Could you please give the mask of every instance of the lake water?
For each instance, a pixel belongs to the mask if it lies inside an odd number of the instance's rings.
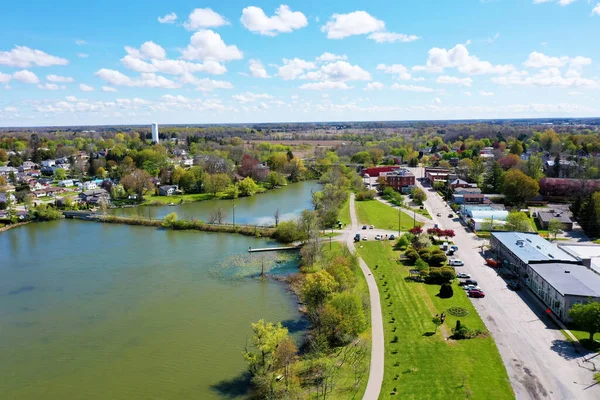
[[[236,235],[159,230],[152,228],[65,220],[26,225],[0,234],[0,399],[87,399],[219,399],[244,395],[239,379],[246,368],[241,352],[251,333],[248,324],[261,318],[282,322],[300,335],[305,324],[297,310],[295,299],[276,281],[248,277],[259,272],[262,265],[282,274],[295,270],[298,261],[290,254],[265,253],[247,254],[247,248],[274,245],[266,240]],[[291,186],[276,192],[277,205],[286,213],[310,207],[310,188],[303,204],[297,201],[300,194]],[[240,212],[258,219],[269,216],[265,204],[273,204],[268,193],[256,197],[262,204],[248,203],[264,214]],[[290,188],[291,197],[282,196]],[[305,189],[311,184],[300,184]]]
[[[273,190],[250,197],[243,197],[236,199],[235,214],[236,223],[244,224],[273,225],[274,221],[273,215],[276,210],[280,209],[281,220],[293,218],[306,208],[311,208],[311,190],[318,191],[323,187],[315,181],[303,181],[305,182],[294,183],[280,189]],[[151,206],[117,209],[111,211],[114,215],[127,216],[142,216],[148,218],[161,218],[172,212],[177,212],[179,219],[197,219],[207,221],[210,215],[218,208],[222,208],[226,215],[226,222],[232,222],[232,200],[211,200],[201,202],[181,204],[177,204],[173,206]]]

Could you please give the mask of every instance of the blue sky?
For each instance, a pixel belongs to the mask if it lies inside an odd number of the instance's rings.
[[[37,0],[13,3],[0,14],[0,126],[108,124],[273,122],[361,120],[504,118],[600,115],[600,70],[599,66],[600,2],[583,0],[467,0],[450,2],[430,1],[333,1],[321,2],[291,1],[176,1],[140,0],[89,2],[62,0],[55,2]]]

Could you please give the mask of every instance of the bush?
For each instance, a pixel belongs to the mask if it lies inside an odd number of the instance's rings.
[[[356,196],[356,200],[359,201],[364,201],[373,200],[375,197],[376,192],[371,190],[367,191],[363,191],[359,192]]]
[[[422,258],[418,258],[415,264],[416,269],[420,271],[427,271],[429,268],[429,266],[426,261],[425,262]]]
[[[415,249],[411,247],[405,253],[405,255],[407,258],[411,263],[415,263],[420,257],[416,250]]]
[[[430,268],[429,274],[426,280],[427,283],[434,284],[441,284],[448,283],[455,278],[455,273],[453,269],[445,267],[439,268],[440,267]]]
[[[410,239],[409,239],[407,234],[405,234],[403,235],[397,239],[396,246],[397,247],[401,249],[405,249],[410,243]]]
[[[428,261],[430,265],[438,267],[442,266],[445,262],[446,262],[447,258],[445,254],[442,250],[438,249],[435,250],[431,252],[431,253]]]
[[[453,289],[451,284],[447,283],[443,284],[442,284],[440,289],[439,296],[441,298],[449,298],[453,297]]]
[[[285,243],[290,243],[295,241],[299,239],[299,231],[296,221],[284,221],[279,223],[275,231],[274,238],[279,241]]]
[[[468,315],[468,311],[465,309],[461,307],[452,307],[448,309],[447,308],[446,312],[451,315],[458,317],[463,317]]]

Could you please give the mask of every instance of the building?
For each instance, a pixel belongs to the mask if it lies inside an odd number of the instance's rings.
[[[539,225],[541,229],[547,230],[549,226],[550,221],[555,219],[561,222],[562,226],[561,230],[568,231],[573,231],[573,222],[569,212],[560,210],[544,210],[538,212],[536,218]]]
[[[392,187],[394,190],[405,193],[410,192],[415,185],[415,175],[407,169],[399,169],[389,172],[384,172],[380,174],[386,182],[386,185]]]
[[[564,251],[578,260],[582,262],[583,265],[589,268],[597,274],[600,275],[600,245],[592,244],[574,244],[570,243],[568,244],[558,244],[559,248]]]
[[[96,182],[94,181],[86,181],[81,184],[82,190],[87,191],[94,190],[98,188],[98,186]]]
[[[158,143],[159,141],[158,124],[156,123],[152,123],[152,142]]]
[[[503,227],[506,223],[509,212],[505,210],[498,210],[495,209],[491,210],[472,210],[468,211],[465,217],[468,224],[472,229],[477,231],[482,230],[491,230]]]
[[[178,191],[178,186],[176,185],[163,185],[158,187],[158,191],[160,196],[170,196],[174,194]]]
[[[90,204],[98,204],[102,200],[109,201],[110,197],[109,193],[104,189],[97,189],[85,191],[79,194],[79,198],[83,201]]]
[[[0,176],[6,176],[10,175],[11,172],[15,174],[19,173],[18,172],[18,169],[13,167],[10,167],[0,166]]]
[[[435,167],[425,167],[424,176],[431,184],[433,186],[435,182],[441,181],[446,182],[449,180],[450,170],[445,168]]]
[[[485,199],[484,200],[484,195],[479,188],[462,188],[462,187],[454,190],[452,197],[453,202],[460,205],[465,204],[483,204]]]
[[[474,187],[472,186],[477,184],[472,184],[468,183],[468,182],[461,179],[456,179],[449,182],[448,185],[449,186],[451,190],[455,190],[457,188],[465,188]]]
[[[576,259],[562,250],[556,245],[547,241],[536,233],[512,232],[491,232],[490,239],[490,246],[492,251],[500,261],[505,261],[510,267],[510,269],[519,274],[522,278],[526,276],[528,264],[532,262],[545,262],[550,263],[555,262],[577,263]]]
[[[16,200],[16,197],[11,193],[4,193],[0,192],[0,203],[8,203],[8,201],[13,202],[13,204]]]
[[[400,167],[396,166],[377,166],[375,167],[365,168],[361,171],[361,175],[364,177],[365,175],[369,175],[369,177],[378,177],[383,173],[391,172],[396,170],[400,170]]]
[[[600,302],[600,275],[595,274],[591,269],[585,266],[568,263],[553,262],[549,263],[540,263],[532,262],[527,266],[525,283],[542,301],[547,306],[553,311],[558,318],[566,322],[571,322],[568,313],[571,307],[575,304],[579,304],[586,303],[590,301]]]
[[[71,179],[65,179],[67,180],[62,180],[58,182],[58,186],[63,187],[67,187],[74,186],[74,181]]]
[[[42,168],[43,167],[54,167],[56,164],[55,160],[49,159],[47,160],[42,160],[40,164]]]

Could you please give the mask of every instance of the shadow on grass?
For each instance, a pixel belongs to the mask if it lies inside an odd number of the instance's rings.
[[[426,332],[421,336],[429,337],[435,335],[435,332]]]
[[[246,398],[250,393],[250,389],[251,377],[248,372],[243,372],[243,373],[231,379],[223,380],[215,384],[211,385],[211,390],[217,393],[221,396],[229,398]]]

